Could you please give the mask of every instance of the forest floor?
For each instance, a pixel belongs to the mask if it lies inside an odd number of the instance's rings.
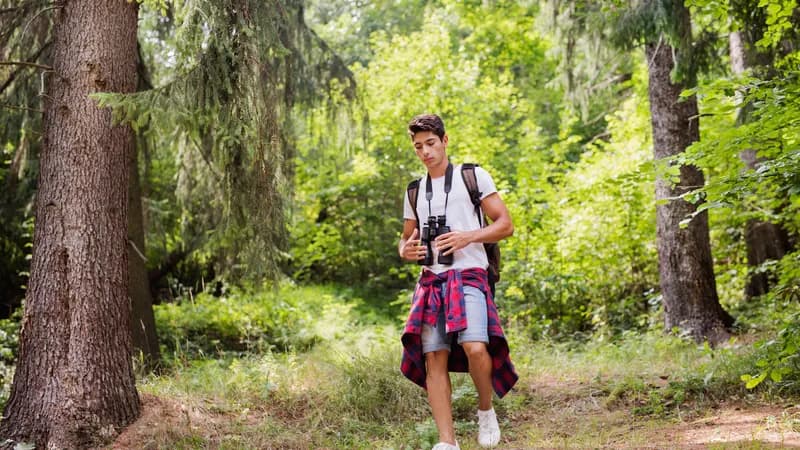
[[[311,349],[297,352],[177,360],[164,374],[141,376],[138,384],[143,406],[141,417],[121,434],[110,449],[429,449],[436,440],[436,430],[428,412],[424,392],[399,374],[399,326],[397,318],[366,319],[350,305],[333,304],[324,311],[315,331],[322,340]],[[746,390],[738,377],[752,367],[752,335],[742,335],[723,348],[712,349],[659,333],[631,334],[607,342],[549,343],[526,341],[514,328],[506,329],[520,380],[510,394],[494,403],[504,434],[499,449],[599,448],[620,449],[733,449],[800,448],[800,399],[776,396],[765,389]],[[466,374],[453,374],[453,407],[457,433],[462,450],[476,449],[475,392]]]
[[[682,418],[664,419],[643,419],[634,417],[627,408],[607,408],[582,386],[550,386],[543,382],[535,387],[529,387],[542,406],[502,419],[503,438],[497,449],[568,448],[652,449],[745,449],[800,448],[800,432],[796,431],[800,409],[796,406],[784,407],[766,404],[724,403]],[[195,405],[188,405],[176,399],[144,394],[142,416],[118,437],[112,449],[170,448],[238,448],[235,443],[240,442],[243,448],[319,448],[309,441],[282,442],[274,445],[263,443],[256,447],[242,441],[237,441],[231,433],[243,419],[240,413],[226,413]],[[250,411],[244,420],[255,425],[281,412],[270,412],[268,406],[263,410]],[[460,436],[461,449],[479,449],[472,436]],[[184,434],[195,434],[195,439],[180,438]],[[378,446],[373,448],[393,448]]]

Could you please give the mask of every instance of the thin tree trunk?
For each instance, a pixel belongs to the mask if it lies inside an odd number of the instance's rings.
[[[727,327],[732,324],[732,319],[720,306],[716,289],[709,238],[708,217],[706,212],[699,214],[683,229],[679,223],[697,210],[696,206],[684,200],[674,198],[704,184],[703,174],[698,168],[691,166],[680,166],[680,181],[673,187],[668,180],[660,179],[656,180],[657,218],[657,245],[659,257],[660,284],[665,312],[665,327],[669,332],[675,327],[699,341],[707,339],[714,344],[728,338]],[[671,81],[670,74],[674,67],[673,48],[662,40],[645,46],[649,70],[649,93],[655,160],[661,160],[682,153],[688,145],[699,139],[698,113],[696,97],[681,99],[680,94],[684,87]]]
[[[743,73],[747,66],[746,60],[747,62],[744,40],[741,31],[731,31],[729,35],[729,53],[731,64],[732,73],[739,75]]]
[[[128,291],[131,302],[131,331],[134,356],[141,356],[146,368],[154,368],[160,360],[160,353],[153,308],[153,298],[146,265],[145,250],[145,233],[144,210],[142,205],[143,189],[139,172],[138,155],[140,149],[146,150],[147,143],[145,138],[139,137],[129,157],[128,167],[130,172],[128,198],[128,238],[129,282]],[[137,44],[137,92],[153,88],[141,55],[141,47]]]
[[[142,198],[137,156],[137,146],[134,146],[128,166],[130,171],[128,200],[128,240],[129,282],[128,291],[131,303],[131,331],[134,356],[142,355],[145,366],[149,368],[157,364],[160,359],[160,354],[155,325],[152,293],[150,287],[145,257],[145,235],[143,217]]]
[[[745,296],[750,299],[769,292],[771,281],[767,273],[755,270],[768,260],[778,260],[791,250],[789,235],[784,228],[779,225],[770,222],[753,219],[746,222],[744,237],[747,250],[747,257],[750,274],[745,289]],[[729,50],[732,72],[737,75],[743,74],[752,58],[748,58],[743,35],[740,31],[732,31],[729,36]],[[750,171],[758,168],[759,162],[755,150],[749,149],[741,152],[740,157]],[[747,106],[740,104],[741,110],[739,116],[739,122],[747,122]],[[742,98],[737,98],[738,103],[742,103]]]
[[[98,108],[88,95],[95,92],[133,92],[136,86],[136,45],[137,3],[124,0],[73,0],[60,3],[55,16],[53,51],[54,72],[48,75],[44,119],[44,140],[41,154],[31,277],[20,339],[18,366],[0,429],[3,438],[36,443],[38,448],[86,448],[104,443],[138,416],[140,405],[134,382],[130,343],[126,228],[128,160],[134,142],[130,126],[112,126],[110,110]]]

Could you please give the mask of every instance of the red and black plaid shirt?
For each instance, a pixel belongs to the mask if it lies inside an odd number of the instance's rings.
[[[428,270],[424,270],[416,287],[409,316],[401,339],[404,347],[401,368],[402,374],[421,387],[426,388],[426,369],[421,340],[422,324],[435,326],[439,309],[444,308],[447,333],[457,333],[467,328],[467,324],[463,286],[471,286],[482,290],[486,296],[487,305],[489,345],[488,350],[492,360],[492,381],[494,390],[501,399],[516,383],[518,376],[510,359],[509,348],[503,332],[489,286],[487,272],[482,269],[467,269],[463,270],[450,270],[438,275]],[[452,372],[468,372],[468,359],[460,345],[453,345],[449,355],[448,370]],[[445,295],[442,299],[441,288],[445,284]]]

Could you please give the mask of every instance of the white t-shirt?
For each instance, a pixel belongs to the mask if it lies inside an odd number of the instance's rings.
[[[461,165],[456,165],[453,170],[451,191],[447,200],[447,209],[445,213],[445,197],[444,186],[445,176],[431,179],[433,196],[431,200],[429,214],[429,204],[426,198],[426,176],[422,177],[420,182],[417,201],[417,213],[423,225],[427,222],[427,218],[431,215],[446,215],[446,225],[450,227],[450,231],[468,231],[480,229],[480,222],[470,198],[461,174]],[[438,274],[451,269],[488,268],[488,260],[482,243],[472,243],[454,253],[454,262],[451,266],[438,264],[438,250],[434,247],[434,265],[424,267]],[[481,200],[497,191],[492,178],[485,170],[479,167],[475,167],[475,173],[478,187],[478,191],[482,193]],[[404,219],[416,220],[409,201],[408,195],[404,193]]]

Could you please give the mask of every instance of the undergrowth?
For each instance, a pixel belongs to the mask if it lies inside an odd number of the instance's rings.
[[[436,427],[430,416],[424,391],[399,374],[401,320],[391,299],[362,299],[356,290],[329,286],[287,286],[259,292],[235,291],[222,298],[201,295],[178,304],[157,306],[156,315],[164,349],[163,372],[138,374],[140,392],[163,403],[151,407],[177,411],[138,431],[143,448],[366,448],[406,449],[429,448],[437,441]],[[796,306],[764,303],[759,313],[757,303],[744,306],[734,314],[742,318],[738,336],[716,349],[656,330],[644,333],[626,332],[568,341],[530,340],[528,334],[509,325],[506,331],[521,381],[508,396],[495,402],[506,441],[521,447],[600,447],[622,442],[630,445],[647,444],[655,429],[677,420],[687,420],[721,404],[782,403],[796,398],[796,391],[781,383],[767,382],[748,390],[741,376],[753,372],[768,355],[769,346],[753,344],[768,341],[796,314]],[[474,449],[476,395],[468,374],[453,374],[453,408],[456,427],[463,449]],[[3,324],[3,357],[13,353],[17,331],[13,321]],[[391,304],[381,311],[370,306],[381,301]]]
[[[315,320],[293,324],[307,327],[303,333],[317,337],[312,347],[268,347],[252,354],[231,352],[191,358],[175,353],[168,373],[146,377],[140,384],[142,391],[180,403],[189,409],[204,412],[212,425],[202,432],[186,430],[189,435],[154,438],[160,448],[368,448],[405,449],[430,448],[438,438],[423,391],[399,373],[400,353],[399,333],[403,325],[395,313],[363,317],[364,305],[351,292],[341,295],[334,288],[306,287],[281,291],[311,305]],[[781,400],[769,384],[748,390],[740,378],[763,356],[752,342],[771,331],[767,325],[751,328],[717,349],[655,330],[647,333],[623,332],[614,336],[576,341],[530,341],[522,330],[507,329],[513,358],[521,377],[513,392],[495,403],[507,437],[520,446],[608,446],[620,439],[646,444],[652,433],[648,427],[658,427],[675,420],[685,420],[724,403],[744,404]],[[467,374],[453,374],[453,410],[458,436],[469,436],[477,432],[475,421],[476,394]],[[577,432],[563,434],[564,423],[577,427]],[[461,448],[478,448],[467,437]],[[636,434],[627,429],[633,422],[639,423]]]

